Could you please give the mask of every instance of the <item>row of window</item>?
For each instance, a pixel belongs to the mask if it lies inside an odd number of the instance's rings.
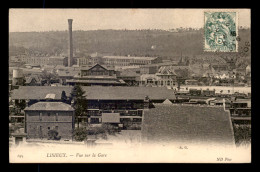
[[[138,123],[142,122],[142,119],[141,118],[137,118],[127,119],[121,118],[120,121],[120,123],[136,123],[134,122]],[[102,121],[102,119],[100,118],[91,118],[90,121],[90,123],[95,124],[101,123]]]
[[[170,86],[171,85],[175,85],[175,82],[173,81],[150,81],[144,82],[146,81],[140,81],[139,84],[141,85],[145,85],[143,84],[149,83],[157,85],[162,85],[160,86],[166,85]]]
[[[58,131],[59,127],[57,126],[53,126],[51,127],[47,127],[48,130],[54,130]],[[41,132],[43,127],[42,126],[38,126],[37,124],[37,129],[36,130]],[[34,128],[31,127],[33,126],[29,125],[29,129],[33,129],[35,130],[35,126]]]
[[[142,110],[134,111],[130,111],[126,112],[124,111],[116,110],[112,112],[115,113],[120,113],[121,116],[142,116],[143,112]],[[101,116],[102,114],[102,112],[98,111],[89,111],[88,110],[87,115],[94,116]],[[106,112],[108,113],[111,113],[111,111]],[[105,111],[103,111],[104,112],[105,114]]]
[[[40,111],[39,116],[39,120],[42,121],[42,113]],[[58,121],[58,113],[55,113],[55,121]],[[51,116],[51,113],[47,113],[48,116]]]

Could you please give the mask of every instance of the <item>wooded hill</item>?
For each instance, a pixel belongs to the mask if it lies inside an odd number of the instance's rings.
[[[204,45],[203,36],[203,29],[197,30],[191,30],[193,29],[184,31],[180,30],[177,32],[158,30],[107,30],[85,31],[73,31],[73,45],[76,56],[84,56],[84,54],[96,52],[111,55],[120,55],[143,56],[160,56],[166,59],[171,58],[180,57],[181,53],[185,56],[193,57],[197,55],[205,54],[203,51],[203,43]],[[17,55],[26,52],[34,53],[39,52],[45,54],[53,55],[63,53],[67,54],[68,40],[68,31],[51,31],[49,32],[14,32],[9,34],[9,51],[10,55]],[[239,47],[243,47],[248,40],[250,42],[250,29],[239,29],[239,35],[240,39],[239,43]]]

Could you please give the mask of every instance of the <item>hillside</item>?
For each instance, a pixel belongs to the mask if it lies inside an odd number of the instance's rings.
[[[191,56],[203,54],[203,29],[199,30],[195,30],[174,32],[158,30],[107,30],[85,31],[73,31],[73,38],[74,48],[77,56],[82,56],[86,53],[98,52],[113,55],[127,55],[129,54],[133,56],[159,56],[167,58],[173,58],[181,54]],[[26,50],[34,52],[37,51],[46,54],[54,54],[67,53],[68,33],[65,31],[51,31],[49,32],[15,32],[9,34],[10,55],[16,55]],[[244,45],[246,41],[250,41],[250,30],[244,29],[239,31],[239,35],[241,39],[239,43],[239,47]]]

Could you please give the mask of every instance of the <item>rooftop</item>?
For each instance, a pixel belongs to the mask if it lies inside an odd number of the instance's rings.
[[[71,70],[67,71],[63,71],[59,70],[57,73],[59,77],[72,77],[78,74],[80,72],[78,71],[74,70],[76,71]]]
[[[36,100],[45,99],[46,95],[49,94],[55,94],[55,97],[52,98],[55,100],[60,100],[61,98],[61,94],[63,90],[66,92],[66,95],[69,95],[71,91],[72,87],[62,86],[57,87],[47,86],[20,86],[19,89],[17,89],[13,90],[13,92],[11,96],[12,99],[27,99]]]
[[[143,57],[129,56],[103,56],[102,58],[117,59],[128,59],[143,60],[153,60],[157,58],[158,57]]]
[[[74,111],[74,110],[70,105],[60,102],[38,102],[30,106],[25,108],[24,110],[27,111],[41,110],[42,111]]]
[[[107,70],[115,70],[115,68],[111,66],[101,65],[97,63],[98,64],[93,65],[83,66],[80,67],[80,70],[88,70],[94,68],[95,66],[99,66]]]
[[[101,84],[121,84],[121,82],[114,80],[95,80],[93,79],[83,80],[69,79],[71,80],[67,79],[66,82],[69,83],[86,83]],[[122,84],[124,84],[123,82]]]
[[[155,104],[155,108],[149,109],[149,111],[145,111],[143,127],[142,134],[146,138],[148,142],[154,142],[173,143],[173,142],[190,143],[188,144],[194,143],[217,144],[234,145],[234,139],[233,135],[232,126],[229,113],[224,111],[223,107],[200,106],[196,105],[171,105]]]
[[[139,74],[138,74],[134,71],[130,70],[124,70],[120,71],[120,76],[118,77],[136,77],[141,75]]]
[[[86,97],[87,99],[98,100],[143,100],[147,95],[152,100],[163,100],[167,99],[171,100],[176,99],[175,95],[172,91],[167,89],[168,88],[160,87],[122,87],[118,86],[110,87],[105,87],[99,86],[89,87],[85,86],[87,87],[82,87],[86,93]]]
[[[115,86],[111,87],[107,86],[82,86],[82,89],[86,92],[85,94],[87,99],[96,100],[143,100],[147,95],[152,100],[165,100],[167,99],[172,100],[176,99],[175,95],[172,90],[170,90],[164,87],[139,87]],[[55,94],[54,100],[60,100],[62,91],[65,91],[66,95],[69,96],[73,87],[65,86],[52,86],[54,87],[48,86],[20,86],[18,89],[14,90],[11,96],[12,99],[45,99],[47,94]]]
[[[176,75],[175,71],[173,71],[175,70],[170,67],[172,66],[161,66],[158,71],[158,74],[156,75]]]

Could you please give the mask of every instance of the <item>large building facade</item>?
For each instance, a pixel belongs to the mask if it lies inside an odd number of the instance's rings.
[[[157,57],[145,57],[119,56],[90,56],[92,57],[87,57],[77,58],[77,65],[81,66],[84,65],[93,65],[97,63],[109,66],[114,66],[118,67],[131,66],[148,65],[150,64],[159,63],[162,61],[161,58]]]
[[[39,57],[35,56],[37,57],[22,57],[21,61],[26,63],[28,64],[45,65],[57,65],[68,66],[68,57],[50,56],[52,57]]]

